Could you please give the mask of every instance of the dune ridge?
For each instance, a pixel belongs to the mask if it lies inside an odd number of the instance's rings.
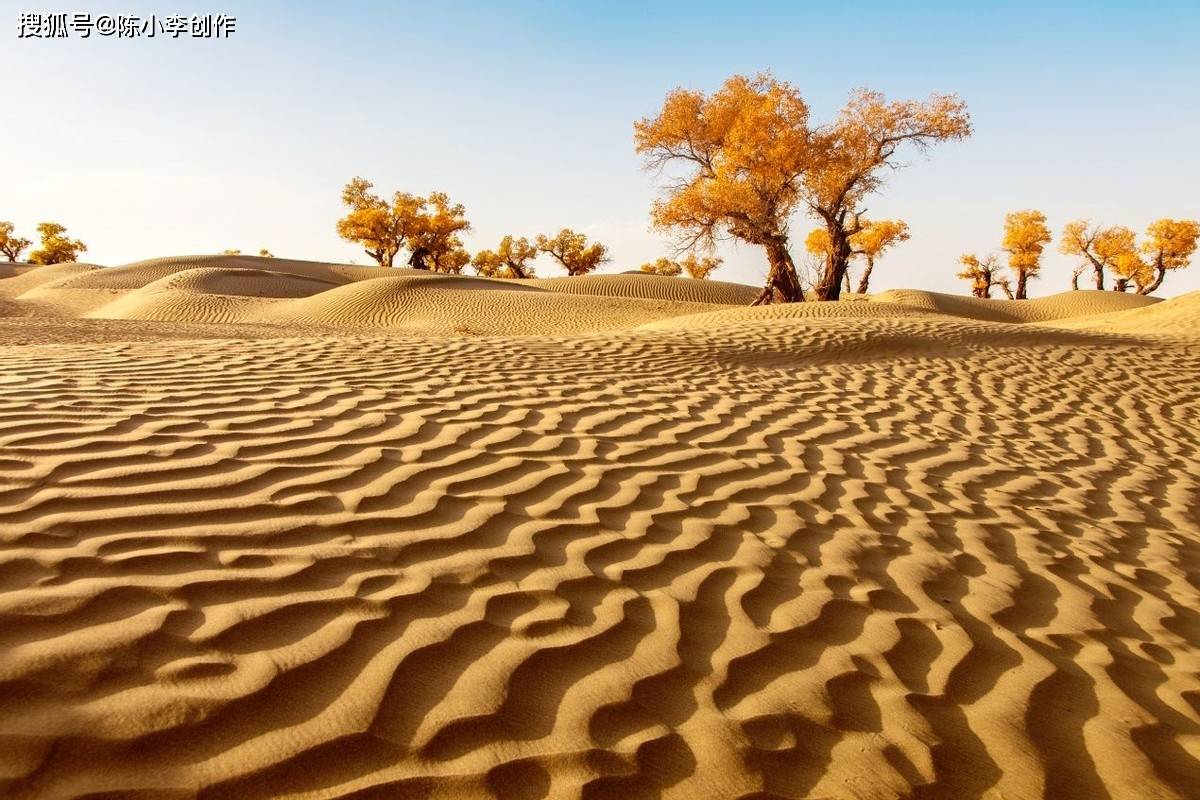
[[[1025,310],[910,291],[838,303],[746,308],[685,285],[677,296],[623,297],[623,283],[589,281],[587,287],[328,269],[264,269],[255,262],[155,263],[103,281],[105,269],[55,278],[88,285],[26,290],[7,301],[28,311],[60,291],[107,296],[89,311],[0,318],[0,796],[7,798],[746,798],[1189,798],[1200,783],[1200,346],[1200,292],[1164,302],[1057,295]],[[674,292],[657,279],[636,291]]]

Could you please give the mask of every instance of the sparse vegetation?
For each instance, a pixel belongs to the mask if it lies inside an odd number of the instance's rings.
[[[564,228],[555,236],[539,235],[536,240],[536,247],[538,251],[548,254],[560,263],[571,276],[583,275],[594,271],[599,265],[608,261],[607,247],[599,242],[588,244],[586,235]]]
[[[18,262],[23,251],[32,244],[29,239],[17,237],[14,232],[15,226],[9,221],[0,221],[0,252],[11,262]]]
[[[81,240],[69,238],[66,234],[67,230],[63,225],[52,222],[43,222],[36,227],[41,239],[41,243],[38,249],[30,253],[29,262],[35,264],[44,265],[73,262],[77,261],[80,254],[87,251],[87,247]]]

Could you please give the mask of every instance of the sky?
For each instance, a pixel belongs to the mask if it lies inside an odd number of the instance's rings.
[[[474,230],[465,238],[469,251],[493,247],[504,233],[531,236],[569,226],[609,245],[613,259],[603,271],[621,272],[673,251],[670,235],[650,230],[649,209],[657,187],[633,149],[633,121],[655,113],[676,85],[713,91],[730,75],[768,70],[800,89],[818,123],[832,118],[855,87],[870,87],[897,99],[923,98],[933,91],[958,93],[968,104],[975,131],[971,138],[915,154],[865,206],[869,217],[906,219],[913,237],[878,262],[871,290],[905,287],[966,292],[954,274],[959,253],[998,251],[1005,213],[1029,207],[1044,211],[1056,236],[1031,295],[1068,289],[1074,260],[1057,253],[1057,233],[1076,217],[1142,230],[1157,217],[1200,218],[1200,45],[1200,2],[939,3],[704,2],[240,2],[188,5],[176,0],[57,3],[37,0],[0,0],[0,83],[6,114],[0,124],[0,215],[28,237],[43,219],[61,222],[89,245],[86,261],[111,266],[151,257],[267,248],[279,257],[370,263],[361,249],[336,237],[341,188],[353,175],[368,177],[382,193],[443,191],[465,206]],[[230,39],[18,39],[20,12],[115,14],[230,14],[237,19]],[[761,249],[728,244],[717,278],[759,284],[767,269]],[[1192,268],[1168,277],[1162,296],[1200,289],[1200,257]],[[799,260],[812,221],[800,214],[791,222],[793,252]],[[539,274],[560,273],[543,259]]]

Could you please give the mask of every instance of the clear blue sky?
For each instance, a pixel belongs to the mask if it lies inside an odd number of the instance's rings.
[[[531,235],[569,225],[609,243],[618,272],[668,252],[668,239],[647,229],[653,182],[632,150],[632,121],[655,111],[667,91],[676,85],[713,89],[729,74],[767,69],[800,88],[818,120],[830,118],[855,86],[870,86],[898,98],[923,97],[933,90],[958,92],[969,104],[977,133],[968,141],[943,146],[894,175],[884,193],[866,203],[871,216],[906,218],[914,236],[880,263],[873,289],[906,286],[965,291],[951,275],[959,252],[997,248],[1005,212],[1040,207],[1057,233],[1068,219],[1087,217],[1140,229],[1159,216],[1200,218],[1200,87],[1200,3],[992,3],[817,3],[467,2],[219,2],[211,7],[160,2],[58,3],[0,0],[0,61],[6,117],[0,124],[0,215],[28,233],[43,218],[61,221],[90,245],[88,260],[108,265],[162,255],[270,248],[276,255],[321,260],[369,260],[334,234],[341,186],[354,174],[371,178],[381,190],[446,191],[466,206],[474,227],[467,248],[491,247],[504,232]],[[17,40],[15,19],[20,11],[89,11],[94,14],[222,12],[237,15],[238,29],[231,40]],[[766,269],[756,249],[729,247],[719,277],[758,283]],[[1067,288],[1071,262],[1054,253],[1032,291],[1042,294]],[[1199,263],[1164,285],[1165,295],[1200,288]],[[792,236],[798,257],[809,221],[796,218]]]

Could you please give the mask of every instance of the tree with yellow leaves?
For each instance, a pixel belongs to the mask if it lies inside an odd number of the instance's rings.
[[[1091,225],[1089,221],[1081,219],[1070,222],[1063,229],[1059,249],[1062,254],[1083,257],[1084,261],[1073,273],[1072,288],[1078,290],[1078,278],[1089,266],[1093,271],[1094,284],[1097,291],[1105,288],[1105,270],[1115,270],[1116,261],[1135,252],[1135,234],[1127,227]]]
[[[666,276],[679,276],[684,274],[693,279],[703,280],[709,278],[712,272],[722,264],[723,260],[717,256],[699,256],[694,252],[690,252],[681,259],[660,258],[653,262],[643,264],[640,268],[642,272]]]
[[[1140,294],[1149,294],[1161,286],[1167,271],[1187,267],[1200,237],[1200,221],[1162,218],[1148,226],[1145,243],[1138,247],[1134,231],[1124,226],[1091,226],[1086,219],[1073,221],[1064,228],[1060,249],[1065,254],[1082,256],[1086,261],[1075,273],[1073,288],[1077,288],[1077,277],[1088,265],[1093,269],[1096,289],[1104,289],[1104,274],[1107,269],[1114,274],[1113,291],[1124,292],[1133,286]]]
[[[258,252],[259,257],[270,258],[274,258],[274,256],[267,248],[263,248]]]
[[[1200,239],[1200,222],[1193,220],[1177,220],[1165,218],[1153,222],[1148,228],[1146,233],[1148,240],[1142,246],[1141,250],[1147,257],[1146,266],[1149,272],[1149,279],[1138,284],[1139,293],[1146,295],[1156,291],[1161,285],[1168,270],[1177,270],[1187,267]]]
[[[999,277],[1003,268],[999,263],[997,256],[990,254],[981,259],[977,255],[968,253],[961,255],[959,261],[965,269],[956,273],[956,277],[972,281],[972,295],[979,298],[990,298],[992,287],[1000,287],[1008,299],[1013,299],[1013,293],[1008,279]]]
[[[19,260],[21,253],[31,245],[31,240],[15,236],[13,223],[6,221],[0,221],[0,253],[7,257],[9,262],[15,262]]]
[[[850,237],[850,259],[861,257],[865,260],[865,268],[858,282],[856,292],[865,295],[869,289],[869,282],[877,259],[888,249],[910,238],[909,230],[907,224],[900,220],[883,220],[875,221],[859,220],[859,231]],[[811,231],[805,241],[806,249],[812,254],[828,259],[832,246],[830,235],[826,228],[816,228]],[[848,267],[843,273],[843,286],[845,291],[850,292],[851,278]]]
[[[33,251],[29,257],[29,263],[44,265],[73,262],[77,261],[80,254],[87,251],[86,245],[80,240],[66,237],[66,228],[60,224],[51,222],[42,222],[36,228],[42,240],[39,249]]]
[[[655,261],[642,264],[640,270],[646,273],[663,276],[678,276],[682,274],[683,268],[678,262],[662,256]]]
[[[475,256],[472,263],[478,275],[496,278],[534,278],[534,270],[530,263],[538,256],[538,249],[524,237],[516,238],[510,235],[505,235],[496,250],[481,250]]]
[[[716,239],[730,237],[764,247],[769,267],[766,286],[754,303],[805,299],[788,246],[789,219],[801,206],[823,222],[830,244],[816,294],[819,299],[838,299],[851,254],[850,238],[860,231],[861,201],[882,186],[884,167],[898,167],[894,157],[906,143],[923,150],[935,142],[965,138],[971,131],[964,103],[955,96],[935,95],[925,102],[888,102],[878,92],[857,91],[834,123],[814,128],[809,125],[809,108],[795,88],[766,74],[752,78],[734,75],[713,95],[680,88],[669,93],[658,116],[635,122],[636,149],[651,170],[682,166],[686,174],[673,182],[651,210],[655,227],[680,231],[683,247],[712,246]]]
[[[1007,214],[1005,220],[1002,247],[1009,255],[1009,266],[1016,275],[1015,299],[1027,299],[1027,284],[1029,279],[1038,277],[1041,265],[1041,257],[1046,244],[1051,241],[1051,235],[1046,224],[1046,217],[1042,212],[1030,209]]]
[[[564,228],[555,236],[539,235],[536,239],[536,248],[541,252],[547,253],[561,264],[571,276],[583,275],[594,271],[600,264],[608,261],[607,248],[602,244],[597,242],[589,245],[584,234]]]
[[[693,252],[688,254],[678,262],[687,276],[693,279],[704,280],[709,279],[712,273],[723,263],[723,259],[717,256],[699,256]]]
[[[421,201],[418,211],[414,214],[406,242],[411,251],[409,265],[416,269],[425,269],[458,274],[470,259],[458,234],[470,230],[470,223],[466,220],[464,207],[460,204],[452,204],[447,194],[440,192],[434,192]]]
[[[395,192],[390,203],[372,192],[373,184],[364,178],[354,177],[342,190],[342,201],[350,212],[337,222],[337,232],[342,239],[362,245],[365,252],[381,266],[392,267],[396,255],[405,245],[415,229],[416,221],[425,200],[407,193]]]

